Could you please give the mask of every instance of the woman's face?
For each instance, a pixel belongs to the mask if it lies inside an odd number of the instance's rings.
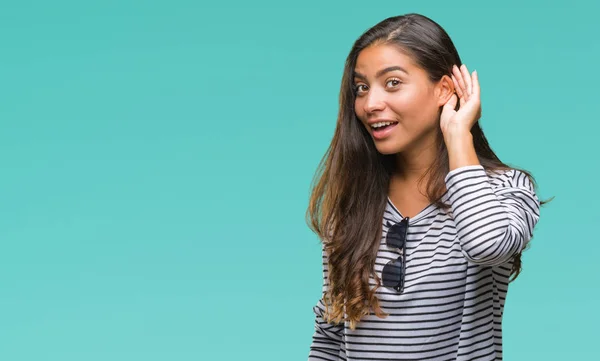
[[[418,66],[411,57],[401,52],[395,47],[388,45],[373,45],[362,50],[358,56],[355,70],[354,87],[356,95],[355,106],[355,113],[373,139],[376,147],[381,154],[394,154],[409,150],[418,150],[428,146],[434,144],[439,121],[440,94],[439,86],[429,80],[427,72]],[[393,124],[375,129],[372,123],[381,121],[393,122]]]

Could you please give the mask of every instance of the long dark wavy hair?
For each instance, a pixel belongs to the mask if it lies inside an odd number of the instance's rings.
[[[349,321],[352,330],[358,321],[372,309],[378,317],[388,316],[380,308],[375,292],[382,282],[373,270],[382,234],[382,219],[387,200],[390,177],[396,170],[395,155],[384,155],[378,152],[368,132],[357,118],[354,110],[355,94],[353,87],[354,68],[360,51],[373,44],[391,45],[408,54],[427,72],[432,82],[439,81],[443,75],[451,75],[452,66],[463,64],[451,39],[444,29],[430,18],[417,14],[406,14],[385,19],[362,34],[354,44],[346,60],[341,84],[337,122],[333,138],[319,165],[311,186],[312,191],[306,216],[310,228],[319,236],[329,257],[328,272],[329,288],[323,296],[324,303],[327,307],[326,318],[328,322]],[[451,206],[440,201],[446,190],[445,177],[449,170],[449,157],[439,126],[437,156],[422,178],[429,174],[426,190],[429,201],[444,209]],[[478,121],[471,129],[475,150],[480,163],[488,171],[517,169],[524,172],[537,188],[534,177],[528,172],[502,163],[490,147]],[[521,253],[514,255],[511,274],[513,281],[521,272]],[[371,274],[378,284],[374,289],[370,289],[369,282]]]

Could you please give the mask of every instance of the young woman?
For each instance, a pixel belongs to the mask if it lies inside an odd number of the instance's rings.
[[[518,276],[521,253],[530,240],[539,216],[540,203],[535,191],[535,181],[528,172],[506,166],[492,151],[478,123],[481,112],[478,72],[471,73],[462,62],[448,34],[434,21],[417,13],[387,18],[364,33],[355,43],[346,61],[341,87],[339,113],[333,140],[320,165],[320,176],[313,190],[307,215],[311,227],[323,242],[323,296],[313,309],[317,318],[308,360],[500,360],[502,356],[502,314],[510,276]]]

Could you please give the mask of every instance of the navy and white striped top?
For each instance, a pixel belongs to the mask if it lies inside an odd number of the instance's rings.
[[[513,169],[499,173],[489,173],[480,165],[469,165],[450,171],[445,178],[447,190],[442,199],[451,205],[451,210],[445,211],[431,204],[409,220],[406,249],[406,274],[404,291],[400,294],[382,285],[376,292],[382,308],[390,316],[380,319],[372,313],[362,318],[355,330],[350,330],[348,322],[341,324],[327,324],[322,317],[325,308],[321,298],[314,307],[315,327],[308,360],[502,360],[502,318],[513,254],[524,248],[531,238],[539,216],[540,203],[529,178],[522,172]],[[383,221],[383,233],[376,261],[375,270],[380,278],[383,266],[389,261],[398,257],[400,250],[386,246],[385,238],[389,225],[399,222],[404,218],[388,198]],[[328,287],[328,256],[323,250],[323,293]],[[371,287],[376,285],[371,275]]]

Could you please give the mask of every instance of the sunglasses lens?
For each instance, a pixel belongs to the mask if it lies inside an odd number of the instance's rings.
[[[386,238],[386,242],[389,247],[399,248],[402,249],[404,245],[406,233],[407,226],[406,222],[402,221],[402,222],[395,224],[389,228]]]
[[[391,261],[385,265],[382,271],[383,284],[388,287],[402,288],[403,284],[402,284],[404,279],[402,263],[402,259],[398,257],[398,259]]]

